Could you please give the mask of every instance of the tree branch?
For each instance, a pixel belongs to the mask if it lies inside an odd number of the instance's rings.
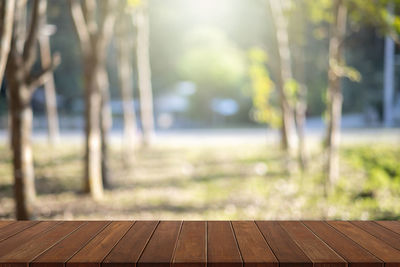
[[[31,76],[28,80],[28,86],[30,91],[32,92],[37,88],[47,82],[47,80],[51,77],[49,76],[61,62],[61,58],[59,53],[55,53],[52,60],[51,64],[46,67],[38,74],[34,76]]]
[[[70,9],[74,24],[80,42],[82,53],[86,56],[90,50],[91,43],[89,31],[82,8],[81,4],[76,0],[69,0],[70,5]]]
[[[36,57],[36,48],[35,44],[36,44],[38,38],[39,28],[43,22],[45,15],[47,4],[46,0],[34,0],[34,5],[32,13],[32,17],[28,34],[25,43],[24,42],[23,56],[25,72],[28,74],[35,61]]]
[[[113,0],[108,0],[101,3],[101,16],[99,24],[99,31],[97,35],[97,41],[100,42],[99,47],[100,51],[104,51],[105,48],[112,35],[113,30],[115,21],[116,9],[117,5],[117,1]]]

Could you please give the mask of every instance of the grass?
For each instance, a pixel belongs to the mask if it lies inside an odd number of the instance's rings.
[[[119,149],[113,149],[111,155],[111,179],[112,188],[105,191],[104,200],[94,201],[87,196],[81,193],[83,149],[76,145],[61,145],[51,148],[43,144],[34,146],[36,185],[38,195],[34,208],[36,219],[227,219],[373,219],[398,218],[400,211],[399,203],[400,199],[400,176],[399,161],[400,149],[382,145],[371,148],[361,145],[344,147],[342,153],[341,179],[327,198],[324,194],[324,181],[322,173],[322,155],[318,152],[313,152],[310,156],[310,164],[308,172],[289,175],[283,171],[281,157],[277,147],[260,144],[242,145],[194,146],[156,146],[150,149],[137,151],[133,154],[124,155]],[[0,218],[13,218],[11,156],[8,147],[4,145],[0,147]]]

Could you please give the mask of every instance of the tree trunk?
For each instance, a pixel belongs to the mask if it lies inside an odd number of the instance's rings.
[[[85,174],[85,191],[91,194],[94,199],[100,199],[103,195],[103,174],[107,173],[107,150],[107,132],[109,127],[111,118],[108,103],[108,81],[105,64],[106,60],[107,49],[114,26],[115,15],[114,8],[117,2],[116,0],[92,1],[86,1],[70,0],[70,9],[76,32],[80,42],[81,51],[83,55],[83,63],[85,70],[84,76],[85,82],[85,93],[86,109],[85,113],[86,129]]]
[[[14,23],[13,22],[14,18],[15,0],[3,0],[0,4],[0,35],[1,33],[0,40],[0,79],[0,84],[2,83],[5,69],[7,62],[8,56],[10,49],[12,33]]]
[[[140,108],[143,136],[143,145],[147,146],[150,144],[154,135],[154,123],[153,104],[150,63],[149,50],[149,22],[147,6],[143,6],[136,12],[137,34],[137,62],[138,80],[140,96]]]
[[[130,50],[132,46],[130,40],[128,40],[129,33],[126,25],[123,25],[129,21],[127,20],[121,20],[118,26],[117,37],[116,43],[117,47],[119,78],[119,82],[121,97],[123,105],[124,134],[124,146],[125,152],[132,152],[134,145],[134,141],[137,130],[136,121],[136,117],[134,108],[133,103],[133,74],[131,62],[132,56],[131,58]]]
[[[274,20],[278,50],[279,62],[279,72],[278,85],[280,106],[282,114],[282,145],[285,151],[287,151],[292,157],[295,153],[296,143],[297,142],[295,132],[295,122],[293,109],[290,105],[287,93],[285,89],[287,83],[293,79],[291,67],[291,57],[288,37],[287,28],[287,22],[284,17],[282,3],[281,1],[270,0],[269,2]]]
[[[303,171],[307,168],[307,159],[306,148],[305,131],[306,113],[307,107],[306,100],[307,88],[305,84],[301,83],[299,87],[298,97],[296,105],[296,123],[298,138],[298,152],[299,162],[300,166]]]
[[[35,198],[35,192],[32,149],[31,145],[32,119],[32,110],[30,105],[31,99],[35,89],[44,83],[50,72],[52,72],[59,61],[55,59],[44,69],[37,75],[33,75],[31,72],[37,56],[36,52],[39,28],[43,25],[43,20],[47,4],[45,0],[35,0],[31,9],[29,28],[26,32],[26,8],[27,2],[23,0],[19,0],[16,4],[13,36],[11,39],[11,44],[5,72],[8,84],[8,91],[9,109],[11,125],[11,146],[13,154],[14,187],[16,207],[16,215],[17,219],[30,219],[31,213],[31,205]]]
[[[101,158],[102,176],[103,186],[106,188],[110,188],[110,183],[111,185],[110,179],[108,163],[108,153],[109,155],[108,146],[108,139],[109,132],[112,126],[112,113],[111,108],[109,104],[110,99],[109,90],[109,85],[105,62],[102,62],[101,66],[97,75],[98,83],[98,87],[100,88],[102,96],[101,109],[101,119],[100,117],[101,125],[101,150],[102,154]]]
[[[57,107],[57,102],[55,88],[55,84],[53,74],[51,73],[47,81],[44,85],[45,93],[45,99],[47,119],[48,135],[48,140],[50,144],[54,144],[58,141],[59,137],[59,127]],[[42,68],[45,68],[51,64],[51,60],[50,43],[48,35],[42,35],[39,40],[39,44],[41,60]]]
[[[30,136],[31,136],[32,120],[32,110],[29,104],[22,108],[19,103],[13,103],[14,101],[11,102],[12,116],[12,139],[13,161],[13,167],[15,180],[14,191],[15,189],[16,211],[16,216],[17,220],[29,220],[32,212],[32,204],[35,199],[35,192],[34,175],[33,160]]]
[[[326,147],[327,151],[327,176],[328,180],[331,184],[335,184],[339,177],[339,156],[340,134],[340,128],[342,112],[342,98],[341,80],[340,76],[337,72],[336,69],[344,64],[344,58],[342,45],[346,31],[347,9],[341,0],[335,0],[334,5],[334,17],[335,21],[332,25],[330,42],[329,43],[329,60],[327,105],[328,111],[328,121]]]
[[[103,195],[102,173],[101,162],[101,129],[100,124],[101,118],[100,118],[102,102],[101,101],[102,96],[97,84],[97,73],[99,70],[98,61],[91,59],[85,59],[84,64],[86,69],[85,74],[85,98],[86,106],[85,115],[86,129],[85,127],[86,139],[85,166],[85,191],[90,194],[95,199],[101,199]]]
[[[33,158],[31,144],[32,118],[32,110],[30,104],[30,93],[25,83],[23,72],[11,58],[7,64],[6,75],[8,83],[8,95],[11,126],[11,146],[13,154],[14,189],[14,194],[16,206],[16,218],[19,220],[29,220],[32,212],[32,203],[35,199],[36,192],[35,191],[34,177]]]
[[[394,88],[395,66],[395,44],[393,38],[389,35],[385,37],[384,63],[384,73],[383,108],[383,121],[385,127],[393,127],[393,117],[394,95],[395,90]],[[393,5],[389,5],[388,10],[389,14],[393,14]]]

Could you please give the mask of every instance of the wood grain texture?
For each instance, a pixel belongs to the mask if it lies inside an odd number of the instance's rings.
[[[207,233],[206,222],[196,221],[183,222],[183,223],[180,235],[178,241],[172,266],[189,267],[203,267],[207,265],[207,244],[206,246]]]
[[[66,262],[99,233],[108,225],[111,223],[109,222],[101,222],[89,222],[81,227],[61,241],[45,252],[32,261],[30,265],[32,267],[64,267]]]
[[[245,267],[266,267],[279,266],[278,261],[259,230],[256,224],[252,221],[233,221],[232,224],[241,254]]]
[[[31,221],[21,221],[13,224],[5,225],[0,230],[0,242],[32,226],[38,223],[39,222]]]
[[[374,236],[355,226],[349,222],[341,221],[329,221],[328,223],[335,228],[353,240],[358,244],[367,250],[378,258],[384,261],[385,266],[391,267],[393,266],[400,267],[400,251],[397,250]]]
[[[60,223],[58,222],[46,221],[44,222],[40,222],[32,226],[0,242],[0,257],[1,257],[9,253],[13,250],[16,249],[24,244],[36,236],[42,234],[58,224]],[[1,262],[0,266],[2,266]]]
[[[176,246],[177,240],[180,232],[182,221],[161,221],[158,225],[154,233],[149,241],[140,258],[138,262],[138,266],[144,266],[148,267],[153,266],[170,266]]]
[[[300,222],[290,221],[281,221],[280,224],[303,251],[313,263],[313,267],[344,267],[347,265],[346,261],[335,252],[316,236],[313,232],[309,231],[307,227]]]
[[[102,264],[103,266],[116,267],[121,267],[136,266],[137,262],[145,247],[150,239],[158,224],[158,221],[137,221],[119,242],[104,260]]]
[[[383,226],[388,229],[398,234],[400,234],[400,222],[398,221],[375,221],[375,223],[376,223]]]
[[[67,262],[66,267],[96,267],[100,266],[103,260],[126,233],[130,228],[133,224],[133,222],[123,221],[115,221],[117,222],[112,222],[99,233],[90,241],[77,253]]]
[[[383,267],[383,262],[374,256],[351,239],[350,239],[329,225],[325,222],[317,221],[304,221],[303,223],[323,241],[339,254],[342,257],[348,262],[349,267]]]
[[[328,267],[336,266],[363,267],[400,267],[400,222],[394,221],[234,221],[116,221],[93,221],[89,222],[77,221],[23,221],[11,222],[0,221],[0,267],[132,267],[139,266],[218,267],[234,266],[249,267],[286,266],[305,266]]]
[[[208,221],[207,224],[208,233],[207,236],[207,252],[208,266],[220,266],[218,267],[227,266],[242,266],[242,261],[240,253],[234,233],[232,227],[231,223],[228,221]]]
[[[293,240],[289,235],[281,226],[278,222],[268,221],[256,221],[256,223],[278,260],[279,262],[279,266],[291,266],[313,266],[312,262],[299,247]]]
[[[13,221],[0,221],[0,229],[3,227],[11,224],[15,222]]]
[[[400,250],[400,235],[374,222],[368,221],[353,221],[351,223],[362,229],[372,235],[385,242],[398,250]]]
[[[68,235],[79,227],[84,223],[80,222],[62,222],[49,230],[40,235],[38,235],[26,242],[22,244],[17,248],[6,254],[0,257],[0,265],[7,263],[7,266],[11,267],[18,266],[31,262],[35,258]]]

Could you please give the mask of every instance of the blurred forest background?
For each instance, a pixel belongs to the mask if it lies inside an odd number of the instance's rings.
[[[0,94],[0,218],[45,219],[152,219],[398,219],[400,212],[400,94],[399,86],[400,0],[250,0],[51,0],[0,0],[0,79],[2,83]]]

